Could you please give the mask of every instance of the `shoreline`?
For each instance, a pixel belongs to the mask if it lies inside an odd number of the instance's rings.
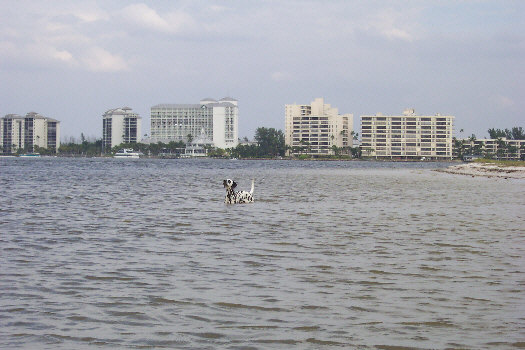
[[[218,157],[177,157],[155,156],[141,156],[140,159],[211,159],[234,160],[261,160],[284,161],[347,161],[352,162],[356,161],[373,162],[378,162],[383,163],[387,162],[406,163],[441,163],[445,162],[450,163],[462,162],[460,160],[440,159],[429,159],[425,160],[413,159],[386,159],[364,158],[329,158],[331,157],[324,158],[320,157],[314,158],[279,157],[242,157],[238,158]],[[58,155],[55,154],[51,155],[42,155],[38,158],[97,158],[108,159],[115,158],[111,155],[95,155],[67,154]],[[0,158],[19,158],[19,155],[0,155]]]
[[[525,179],[525,166],[501,166],[489,163],[462,163],[464,164],[453,165],[443,169],[436,169],[435,171],[451,174],[460,175],[464,175],[474,177],[501,178],[506,179]]]

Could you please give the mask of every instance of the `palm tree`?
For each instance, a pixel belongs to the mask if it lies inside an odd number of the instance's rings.
[[[502,137],[498,137],[497,140],[497,149],[496,154],[498,159],[500,159],[504,157],[505,155],[507,146],[503,140]]]
[[[461,159],[463,158],[464,150],[464,140],[460,140],[454,137],[453,138],[453,153],[455,152],[457,157]]]
[[[468,139],[468,153],[472,155],[473,153],[473,149],[475,145],[476,137],[473,133]]]
[[[300,142],[301,146],[301,153],[302,155],[305,150],[307,154],[311,154],[311,146],[310,142],[306,141],[303,139],[302,138]]]
[[[478,143],[473,146],[472,153],[473,155],[480,156],[482,153],[482,147],[483,147],[481,143]]]
[[[293,153],[293,147],[289,145],[285,145],[285,155],[289,156],[292,151]]]
[[[521,140],[525,139],[525,133],[522,127],[513,127],[511,131],[512,137],[515,140]]]
[[[517,158],[518,154],[518,147],[514,146],[509,143],[507,143],[507,147],[508,155],[509,158]]]
[[[295,149],[296,147],[296,152],[299,152],[297,153],[302,154],[304,149],[304,141],[302,138],[299,143],[300,143],[300,146],[296,146]]]

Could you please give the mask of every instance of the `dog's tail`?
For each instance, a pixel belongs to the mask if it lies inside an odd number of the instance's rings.
[[[251,188],[249,193],[252,195],[253,195],[254,189],[254,181],[256,180],[252,179],[252,181]]]

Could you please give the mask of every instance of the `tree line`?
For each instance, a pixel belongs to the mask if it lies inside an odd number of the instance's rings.
[[[257,143],[247,144],[240,144],[233,148],[229,148],[227,151],[231,157],[240,158],[265,158],[284,157],[287,149],[285,145],[285,139],[283,131],[272,128],[258,127],[256,130],[254,138]]]
[[[258,127],[255,133],[255,142],[250,144],[240,144],[236,147],[227,149],[211,148],[208,149],[208,155],[214,157],[225,157],[227,156],[241,158],[265,158],[284,157],[287,149],[283,131],[272,128]],[[140,143],[128,143],[119,145],[106,152],[112,154],[123,148],[129,148],[147,155],[154,156],[161,156],[167,154],[178,154],[187,145],[182,141],[173,141],[168,143],[161,142],[148,144]],[[97,156],[103,154],[102,144],[102,140],[98,140],[91,142],[81,136],[81,143],[70,142],[61,144],[58,152],[60,155],[73,156]],[[39,153],[44,154],[48,154],[52,152],[44,149],[38,149]],[[192,139],[188,136],[188,143]],[[243,141],[248,141],[246,137]]]
[[[245,143],[240,144],[233,148],[224,149],[208,147],[208,155],[212,157],[259,158],[269,158],[284,157],[288,150],[300,157],[310,157],[309,146],[308,142],[302,142],[301,146],[291,147],[285,145],[285,137],[283,131],[272,128],[258,127],[255,133],[255,142],[251,143],[244,137]],[[69,156],[86,156],[90,157],[103,155],[103,153],[112,154],[123,148],[128,148],[150,156],[178,155],[182,153],[186,145],[183,141],[164,143],[160,142],[148,144],[142,143],[129,143],[116,146],[104,152],[101,138],[90,142],[81,133],[81,142],[78,143],[71,139],[66,143],[62,143],[58,150],[58,155]],[[516,154],[518,149],[503,140],[521,140],[525,139],[525,133],[522,127],[514,127],[510,129],[487,129],[490,137],[498,142],[497,154],[488,154],[481,144],[475,142],[477,137],[473,134],[466,140],[453,139],[453,146],[455,155],[460,158],[467,154],[482,156],[490,158]],[[330,157],[342,158],[346,157],[361,158],[361,147],[338,147],[334,145],[332,149],[334,156]],[[45,155],[55,154],[54,150],[35,146],[33,151]],[[27,150],[18,149],[16,153],[27,153]],[[187,137],[190,143],[191,138]],[[353,134],[356,139],[357,134]]]
[[[109,154],[114,154],[119,150],[125,148],[140,152],[146,155],[157,156],[165,154],[175,154],[185,147],[185,143],[181,141],[178,142],[172,141],[168,143],[161,142],[148,144],[142,143],[124,143],[114,147],[104,153]],[[103,155],[102,140],[97,140],[93,142],[85,141],[79,144],[77,143],[67,143],[63,144],[59,147],[58,152],[60,155],[71,156],[98,156]],[[45,152],[40,152],[41,148],[37,153],[44,154],[50,154]]]
[[[496,129],[492,128],[488,129],[488,132],[491,139],[505,138],[509,140],[525,140],[525,133],[522,127],[513,127],[509,130],[510,129]]]

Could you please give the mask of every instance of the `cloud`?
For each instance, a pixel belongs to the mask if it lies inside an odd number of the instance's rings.
[[[508,108],[514,106],[515,102],[510,98],[506,96],[498,95],[497,95],[493,97],[493,100],[496,105],[503,108]]]
[[[290,74],[286,72],[281,72],[277,71],[279,72],[273,72],[271,75],[271,79],[274,81],[278,82],[283,81],[287,81],[291,80],[291,74]]]
[[[30,43],[22,45],[7,41],[2,41],[0,44],[0,59],[11,64],[23,66],[28,64],[35,67],[45,67],[52,66],[55,64],[60,64],[62,68],[64,63],[68,63],[71,67],[76,64],[73,55],[70,51],[63,49],[59,49],[43,42],[37,43]]]
[[[399,28],[391,27],[389,28],[385,28],[380,31],[381,34],[387,38],[391,40],[399,39],[400,40],[411,41],[415,38],[407,31]]]
[[[124,17],[133,22],[142,26],[157,30],[164,31],[169,30],[169,24],[154,10],[150,8],[145,4],[135,4],[125,7],[123,10]]]
[[[52,59],[57,60],[63,62],[74,63],[73,55],[69,52],[66,50],[58,50],[54,48],[49,48],[48,51],[48,56]]]
[[[110,17],[109,13],[94,6],[86,5],[67,4],[61,7],[53,7],[35,6],[30,12],[29,10],[20,12],[24,25],[0,24],[0,29],[10,27],[9,31],[0,30],[0,60],[14,68],[62,69],[85,70],[99,72],[117,72],[129,69],[129,63],[120,55],[109,52],[105,47],[112,47],[114,51],[118,45],[113,45],[116,31],[107,27],[107,21]]]
[[[186,13],[181,11],[176,11],[170,12],[162,16],[156,12],[156,11],[145,4],[141,3],[142,4],[133,4],[125,7],[122,11],[124,18],[137,25],[156,31],[173,34],[181,32],[189,28],[193,27],[194,21],[192,17]]]
[[[9,41],[0,41],[0,58],[5,57],[3,58],[16,56],[19,50],[17,46],[13,43]]]
[[[224,12],[229,9],[228,8],[224,6],[216,5],[212,5],[208,7],[207,8],[208,11],[216,13]]]
[[[375,32],[377,34],[389,40],[395,40],[412,41],[416,39],[416,32],[413,27],[417,22],[413,20],[413,16],[412,11],[399,12],[391,9],[387,9],[378,12],[368,17],[367,20],[363,25],[367,31]]]
[[[123,58],[118,55],[113,54],[100,47],[93,47],[86,53],[82,60],[83,65],[88,69],[95,72],[115,72],[129,70],[129,66]]]
[[[74,11],[73,14],[76,18],[80,19],[83,22],[90,23],[100,21],[105,21],[109,20],[110,16],[104,11],[99,10],[95,9],[91,9],[93,10]]]

